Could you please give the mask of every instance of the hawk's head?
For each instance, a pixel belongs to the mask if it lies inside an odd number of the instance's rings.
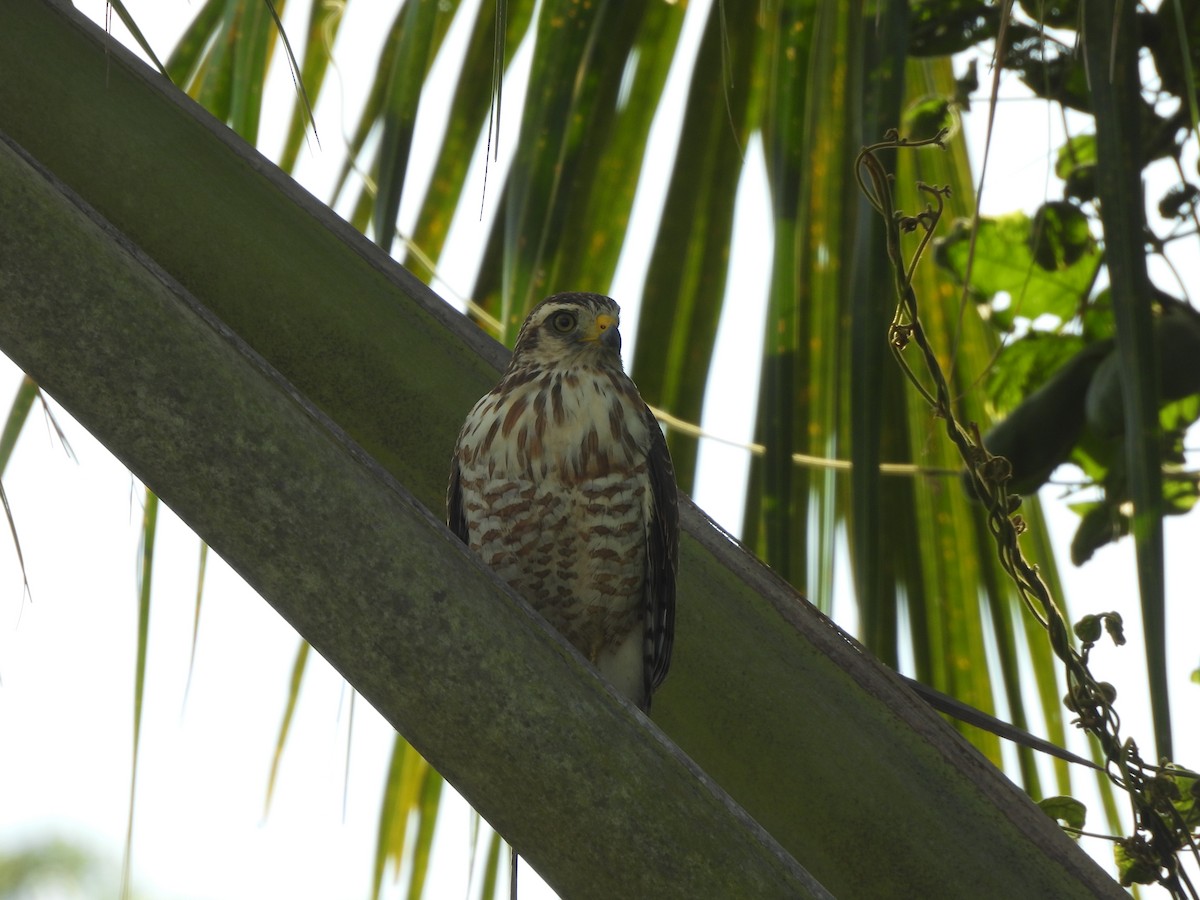
[[[516,369],[568,367],[578,365],[621,368],[619,321],[619,307],[615,301],[603,295],[586,293],[565,293],[551,296],[537,305],[529,314],[518,335],[510,368]]]

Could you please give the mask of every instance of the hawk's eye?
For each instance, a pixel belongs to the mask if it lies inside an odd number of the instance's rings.
[[[568,333],[574,330],[577,324],[577,318],[575,314],[567,311],[559,311],[551,319],[551,323],[554,329],[560,333]]]

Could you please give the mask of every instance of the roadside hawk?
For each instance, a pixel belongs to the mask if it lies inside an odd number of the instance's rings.
[[[673,639],[678,538],[677,489],[665,441],[655,419],[623,369],[620,354],[619,307],[612,299],[598,294],[570,293],[552,296],[533,308],[520,330],[510,364],[496,387],[478,401],[467,417],[456,443],[448,494],[448,518],[451,529],[597,667],[615,687],[648,712],[652,692],[664,681],[670,663]]]

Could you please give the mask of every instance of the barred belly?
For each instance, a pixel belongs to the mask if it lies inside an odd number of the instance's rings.
[[[565,482],[552,473],[535,481],[524,478],[497,480],[480,474],[462,481],[471,547],[594,664],[603,651],[623,641],[641,623],[646,562],[645,509],[648,502],[644,460],[627,470],[575,482]]]

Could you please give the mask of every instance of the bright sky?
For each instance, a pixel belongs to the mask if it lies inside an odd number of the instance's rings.
[[[391,729],[363,701],[355,704],[350,742],[350,693],[336,672],[312,655],[269,816],[262,814],[267,778],[299,638],[217,558],[210,556],[195,668],[186,698],[198,553],[198,540],[166,509],[159,522],[133,860],[136,886],[143,896],[167,898],[368,897],[379,805],[392,739]],[[7,539],[0,544],[0,849],[57,838],[80,842],[104,859],[104,880],[78,895],[111,894],[119,869],[129,792],[141,492],[114,458],[62,412],[56,411],[79,462],[70,461],[40,421],[29,422],[3,481],[21,534],[34,599],[25,601],[15,555]],[[739,228],[733,255],[742,313],[723,322],[713,382],[730,388],[710,395],[702,423],[713,433],[748,442],[754,405],[744,360],[761,341],[761,313],[745,304],[765,298],[766,241],[751,228]],[[1187,676],[1200,662],[1194,639],[1200,628],[1193,556],[1200,543],[1200,522],[1195,515],[1167,522],[1172,685],[1180,762],[1200,766],[1200,736],[1193,723],[1197,689]],[[1040,105],[1014,102],[1000,106],[984,211],[1032,210],[1043,199],[1048,152],[1061,142],[1060,126]],[[1082,570],[1063,565],[1073,611],[1122,611],[1133,647],[1140,642],[1132,545],[1127,541],[1105,548]],[[327,91],[316,111],[324,152],[312,148],[297,174],[316,195],[327,198],[330,173],[340,162],[339,135],[349,128],[337,107],[338,95],[357,97],[370,73],[347,66],[336,73],[345,88]],[[745,451],[704,440],[696,501],[730,530],[739,528],[743,487],[729,474],[746,471]],[[468,809],[448,798],[428,896],[467,897]],[[1151,732],[1136,650],[1101,647],[1094,656],[1096,670],[1119,687],[1125,732],[1149,745]],[[467,249],[481,244],[474,214],[456,223],[443,265],[445,297],[466,290],[475,265]],[[196,5],[128,0],[127,5],[161,54]],[[356,48],[342,59],[375,60],[383,32],[362,4],[350,4],[340,44]],[[745,176],[739,201],[747,221],[765,221],[765,181],[759,168]],[[1060,502],[1047,503],[1053,536],[1064,560],[1076,519]],[[613,295],[631,298],[645,260],[623,259]],[[292,82],[277,66],[266,104],[290,110]],[[0,406],[16,389],[21,373],[0,357]],[[652,228],[653,183],[634,211],[635,227]],[[518,122],[510,118],[502,124],[501,162],[510,156]],[[980,147],[983,115],[973,114],[966,123],[969,147]],[[695,32],[707,3],[693,3],[686,26]],[[524,77],[520,64],[505,89],[518,96]],[[838,594],[834,608],[845,625],[851,604]],[[102,22],[102,0],[77,4]],[[525,880],[523,897],[547,896]],[[626,316],[636,316],[636,303],[624,302]],[[473,169],[469,184],[481,185],[481,172]],[[659,141],[670,133],[669,123],[658,128]],[[681,89],[689,72],[675,73]]]

